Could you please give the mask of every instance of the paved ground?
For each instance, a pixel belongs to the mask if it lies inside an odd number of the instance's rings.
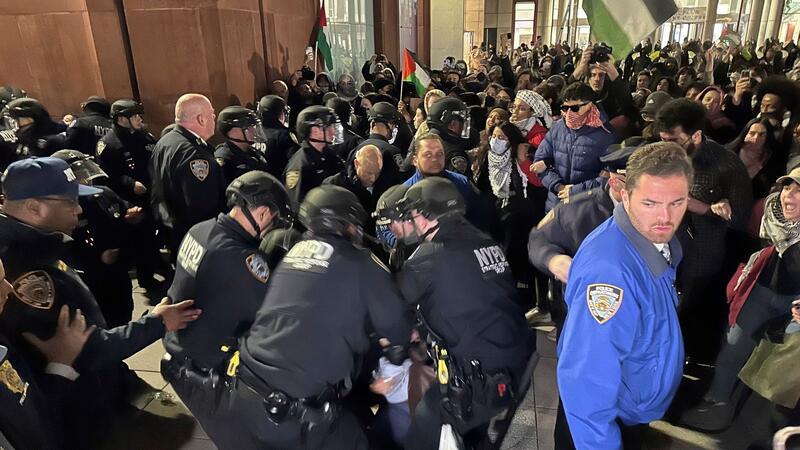
[[[136,449],[165,450],[203,450],[216,448],[180,401],[166,381],[159,375],[159,361],[164,352],[162,344],[158,342],[126,361],[154,390],[143,395],[135,402],[137,409],[132,411],[131,418],[108,432],[108,441],[101,447],[118,450]],[[505,449],[540,449],[545,450],[553,448],[553,433],[558,397],[555,375],[556,371],[555,345],[545,338],[545,334],[539,332],[538,347],[541,358],[534,373],[534,384],[517,413],[503,445]],[[688,449],[731,450],[746,449],[748,444],[765,425],[768,415],[764,414],[763,403],[758,399],[751,399],[745,405],[740,418],[727,432],[715,435],[707,435],[676,427],[662,421],[653,423],[647,440],[647,449]],[[146,298],[135,288],[136,316],[140,315],[148,307]],[[685,383],[690,384],[698,381],[687,378]],[[741,417],[752,417],[756,420],[746,421]]]

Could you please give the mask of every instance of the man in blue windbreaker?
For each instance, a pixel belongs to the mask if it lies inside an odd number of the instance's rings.
[[[672,400],[681,379],[684,355],[680,328],[676,312],[678,300],[675,288],[675,274],[682,255],[680,244],[674,235],[686,211],[693,174],[692,165],[681,147],[663,142],[642,146],[629,159],[626,171],[626,186],[622,191],[622,203],[615,208],[613,215],[588,236],[577,252],[570,271],[566,292],[568,315],[559,344],[557,374],[563,408],[556,426],[563,429],[565,416],[574,443],[556,442],[556,448],[599,449],[639,448],[646,424],[662,417]]]

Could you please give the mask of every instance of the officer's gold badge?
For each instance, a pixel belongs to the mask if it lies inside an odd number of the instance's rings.
[[[106,147],[106,144],[102,141],[98,141],[97,145],[96,146],[96,155],[99,157],[102,153]]]
[[[34,308],[47,310],[52,308],[55,299],[54,284],[49,274],[43,271],[33,271],[22,274],[13,284],[13,288],[17,298],[26,304]]]
[[[207,177],[209,173],[209,162],[204,159],[197,159],[190,161],[189,165],[192,173],[199,181],[204,181]]]
[[[289,189],[294,189],[297,185],[299,181],[300,177],[300,171],[288,171],[286,174],[286,187]]]
[[[69,266],[62,260],[58,260],[56,264],[56,267],[63,272],[66,272],[69,268]]]
[[[14,394],[23,394],[27,387],[27,383],[24,382],[9,361],[5,359],[0,366],[0,382],[10,391]],[[20,403],[24,402],[24,399],[20,401]]]
[[[609,320],[616,314],[620,307],[624,292],[622,288],[607,284],[590,284],[587,288],[587,304],[590,312],[594,318],[599,324],[603,324]]]
[[[261,255],[254,253],[247,257],[245,261],[248,269],[253,276],[262,283],[266,283],[270,275],[270,270],[268,265]]]

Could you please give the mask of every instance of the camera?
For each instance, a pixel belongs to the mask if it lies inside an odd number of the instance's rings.
[[[590,59],[590,64],[603,63],[609,61],[611,52],[612,53],[613,49],[612,48],[603,43],[594,45],[592,55]]]

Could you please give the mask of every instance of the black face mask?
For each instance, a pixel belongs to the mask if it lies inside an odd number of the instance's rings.
[[[499,108],[501,108],[507,111],[510,103],[510,101],[506,99],[499,99],[501,100],[496,100],[495,106]]]

